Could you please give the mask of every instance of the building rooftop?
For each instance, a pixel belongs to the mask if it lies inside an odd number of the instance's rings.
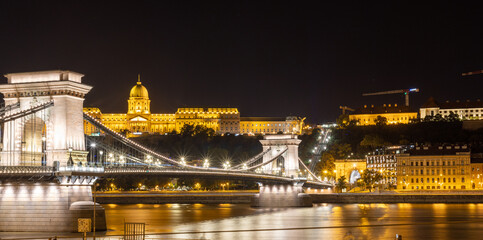
[[[240,121],[286,121],[286,118],[284,117],[240,117]]]
[[[430,97],[422,106],[421,108],[432,108],[449,109],[470,108],[483,108],[483,102],[482,102],[478,99],[475,101],[465,100],[467,101],[461,101],[457,100],[452,102],[448,101],[442,102],[441,103],[436,101],[433,97]]]
[[[393,113],[399,113],[412,112],[416,112],[412,110],[411,111],[410,107],[402,105],[394,104],[385,104],[382,106],[376,106],[372,105],[370,106],[364,105],[364,107],[356,109],[351,115],[364,114],[374,114]]]
[[[468,146],[464,145],[461,146],[457,145],[451,146],[453,145],[448,145],[446,146],[417,146],[412,149],[409,150],[405,153],[410,153],[408,154],[412,156],[425,155],[451,155],[466,154],[470,154],[470,150]]]

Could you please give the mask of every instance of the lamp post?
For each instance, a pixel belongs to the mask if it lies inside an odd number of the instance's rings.
[[[95,143],[91,143],[90,145],[91,149],[91,164],[93,164],[94,160],[94,156],[93,156],[95,152],[96,143],[95,145]]]
[[[205,159],[203,165],[204,168],[209,168],[210,164],[209,163],[209,159]]]
[[[103,151],[101,150],[99,151],[100,157],[100,161],[101,165],[104,165],[103,156]]]
[[[109,153],[108,155],[108,159],[109,165],[112,165],[114,160],[113,157],[114,157],[113,153]]]
[[[46,146],[46,138],[44,135],[42,138],[42,151],[41,164],[42,166],[46,166],[47,165],[46,160],[46,152],[45,154]]]

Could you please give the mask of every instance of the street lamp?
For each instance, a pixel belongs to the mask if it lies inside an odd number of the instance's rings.
[[[69,166],[73,166],[72,152],[72,148],[69,148],[69,159],[67,165]]]
[[[121,165],[122,166],[125,162],[124,157],[125,156],[121,155],[119,157],[119,162]]]
[[[94,160],[94,156],[93,156],[95,152],[96,143],[95,145],[95,143],[91,143],[90,145],[91,149],[91,162],[90,160],[91,164],[92,164]]]
[[[203,165],[204,168],[209,168],[210,164],[209,163],[209,159],[205,159]]]
[[[100,153],[100,160],[102,161],[100,161],[103,166],[103,151],[102,150],[98,153]]]
[[[229,167],[230,169],[230,165],[229,161],[227,161],[223,164],[223,167],[226,171]]]
[[[108,155],[108,159],[107,159],[109,163],[109,165],[112,165],[114,160],[113,157],[114,157],[113,153],[109,153]]]
[[[243,170],[247,170],[248,168],[247,164],[245,162],[242,167]]]

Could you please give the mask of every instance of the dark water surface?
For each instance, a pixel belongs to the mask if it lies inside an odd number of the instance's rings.
[[[164,233],[158,237],[165,239],[394,239],[396,234],[402,235],[404,240],[409,239],[483,239],[483,204],[318,204],[311,208],[265,209],[252,208],[248,205],[240,204],[145,204],[127,205],[105,204],[107,223],[110,230],[108,234],[122,234],[124,221],[129,222],[143,222],[147,224],[146,231],[150,233]]]

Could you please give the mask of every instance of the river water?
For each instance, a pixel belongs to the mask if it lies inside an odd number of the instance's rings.
[[[264,209],[251,207],[244,204],[143,204],[127,205],[105,204],[107,222],[109,230],[107,235],[122,234],[124,221],[129,222],[146,222],[146,233],[158,233],[161,239],[293,239],[394,239],[397,233],[402,235],[404,240],[409,239],[483,239],[483,204],[318,204],[310,208]]]

